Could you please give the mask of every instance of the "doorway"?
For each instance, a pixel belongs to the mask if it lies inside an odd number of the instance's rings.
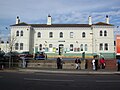
[[[63,44],[59,44],[59,55],[63,55],[64,49],[64,45]]]

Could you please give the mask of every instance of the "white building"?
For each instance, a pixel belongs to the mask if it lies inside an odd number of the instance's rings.
[[[11,39],[16,38],[14,47],[13,48],[13,52],[14,50],[19,52],[28,51],[32,53],[34,53],[38,51],[43,51],[47,53],[48,57],[54,57],[60,54],[67,57],[68,56],[74,57],[77,56],[81,56],[81,55],[84,51],[86,55],[86,57],[92,56],[94,54],[101,54],[106,57],[109,58],[113,58],[115,54],[114,45],[114,35],[113,30],[114,32],[114,26],[110,24],[109,23],[109,18],[110,17],[106,16],[106,21],[104,22],[99,22],[95,24],[92,23],[92,19],[90,15],[88,18],[88,24],[52,24],[52,19],[50,15],[47,18],[47,24],[33,24],[21,23],[19,17],[17,17],[16,22],[16,24],[12,25],[11,26]]]

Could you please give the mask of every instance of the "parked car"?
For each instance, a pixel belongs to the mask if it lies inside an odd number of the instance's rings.
[[[5,52],[0,50],[0,58],[2,58],[4,56]]]
[[[11,52],[8,52],[4,54],[4,57],[6,60],[10,58],[13,58],[17,60],[19,59],[19,53],[15,51]]]
[[[33,59],[33,54],[30,54],[32,53],[25,51],[27,52],[23,52],[19,54],[20,59],[24,59],[23,58],[26,60],[30,60]]]
[[[35,53],[35,60],[46,60],[47,58],[47,54],[46,54],[43,52],[39,52]]]

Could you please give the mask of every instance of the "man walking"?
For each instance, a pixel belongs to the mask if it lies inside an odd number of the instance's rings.
[[[117,69],[118,67],[117,71],[120,71],[120,58],[118,58],[117,63]]]
[[[75,61],[76,67],[76,69],[80,69],[80,66],[81,62],[79,58],[77,57]]]

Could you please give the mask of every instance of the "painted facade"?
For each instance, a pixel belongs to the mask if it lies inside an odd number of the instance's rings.
[[[21,23],[19,17],[17,17],[16,22],[16,24],[12,25],[11,26],[11,40],[14,38],[16,38],[15,43],[13,47],[13,51],[23,52],[24,51],[28,51],[32,53],[34,53],[38,51],[44,51],[50,57],[55,57],[58,55],[62,55],[65,57],[70,56],[68,57],[72,57],[81,56],[83,52],[85,53],[86,57],[90,57],[94,54],[100,54],[108,58],[113,58],[115,54],[114,45],[114,35],[113,30],[114,32],[114,26],[110,24],[109,23],[109,18],[110,17],[106,16],[106,21],[104,22],[99,22],[95,24],[92,24],[92,19],[90,15],[88,19],[88,24],[52,24],[52,19],[50,15],[49,14],[47,24],[33,24]]]

